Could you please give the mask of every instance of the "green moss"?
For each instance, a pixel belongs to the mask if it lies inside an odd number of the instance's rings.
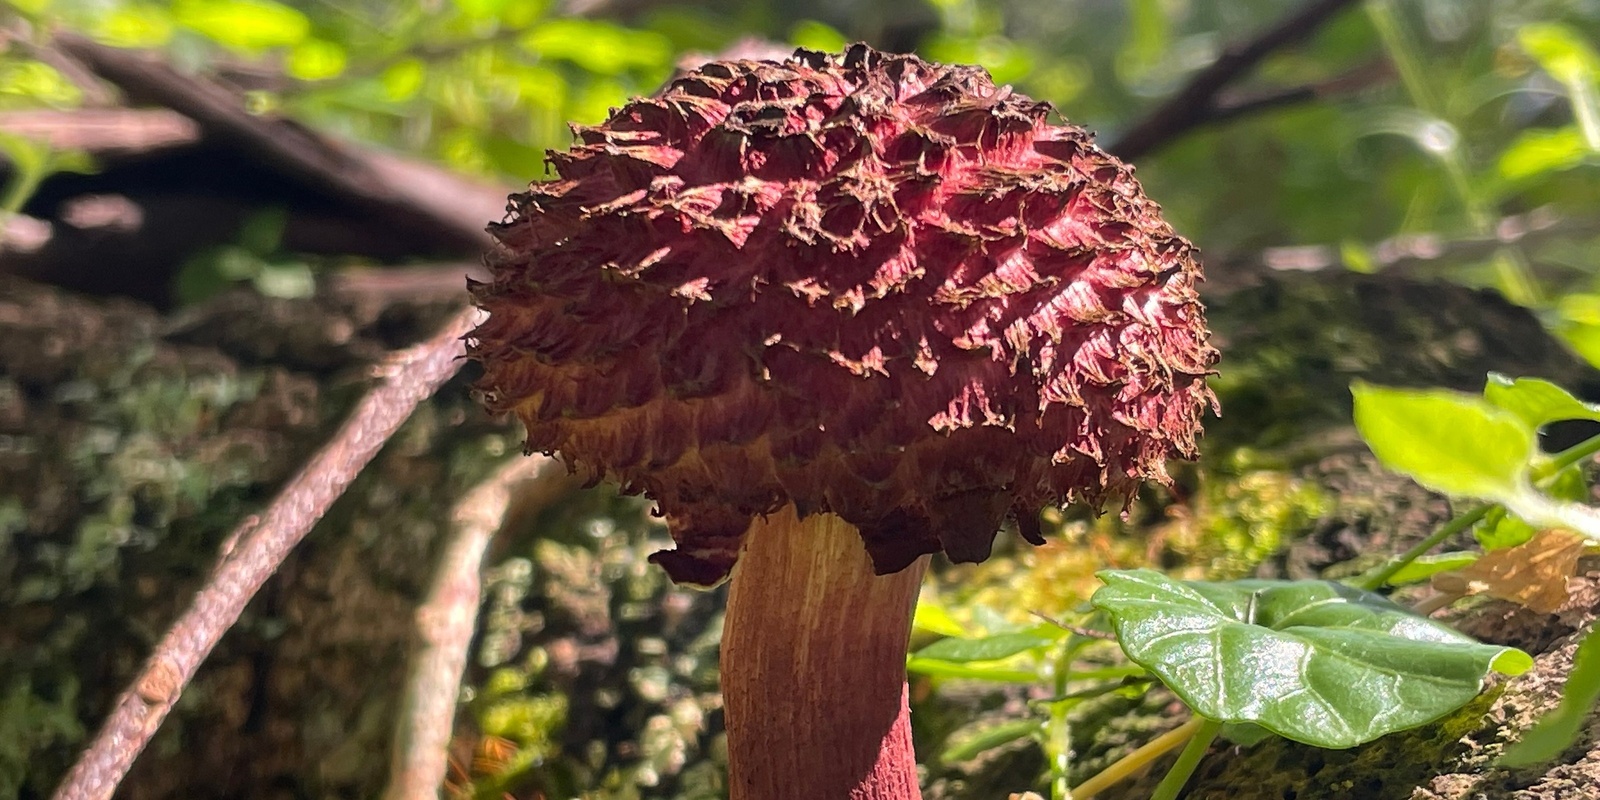
[[[1256,469],[1240,474],[1206,473],[1202,479],[1202,489],[1190,508],[1162,528],[1167,546],[1180,558],[1185,568],[1209,579],[1226,580],[1250,575],[1259,564],[1276,554],[1286,541],[1304,532],[1330,505],[1323,493],[1310,483],[1278,470]]]

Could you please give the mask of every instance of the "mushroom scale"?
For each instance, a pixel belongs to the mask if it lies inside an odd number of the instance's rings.
[[[676,581],[711,585],[730,573],[751,520],[793,503],[801,516],[831,511],[859,529],[878,574],[891,573],[934,551],[958,561],[982,561],[1007,515],[1029,541],[1040,542],[1038,511],[1049,504],[1125,502],[1144,480],[1168,481],[1166,460],[1195,457],[1201,415],[1216,402],[1204,381],[1216,359],[1195,285],[1202,277],[1193,246],[1168,225],[1125,165],[1096,146],[1083,128],[1052,121],[1052,107],[996,85],[981,68],[942,65],[857,44],[838,56],[799,49],[788,61],[717,61],[676,79],[655,97],[633,100],[598,126],[575,128],[577,144],[548,156],[558,176],[512,196],[487,262],[493,279],[471,288],[488,318],[469,338],[469,352],[485,366],[478,388],[491,411],[514,413],[527,426],[527,450],[554,453],[595,482],[609,477],[657,502],[678,547],[654,556]]]

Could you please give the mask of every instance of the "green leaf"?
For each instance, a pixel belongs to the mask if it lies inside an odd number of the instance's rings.
[[[1504,549],[1520,545],[1530,540],[1537,531],[1533,526],[1509,513],[1502,507],[1496,506],[1490,510],[1484,521],[1474,529],[1474,536],[1481,546],[1488,551]]]
[[[1481,557],[1481,553],[1467,552],[1452,552],[1419,557],[1403,567],[1388,579],[1387,584],[1393,586],[1401,586],[1426,580],[1436,574],[1469,566]]]
[[[948,764],[966,761],[990,750],[1034,734],[1040,730],[1040,721],[1031,719],[1014,720],[989,727],[965,735],[959,730],[949,738],[955,742],[938,755],[940,762]]]
[[[630,69],[649,69],[670,65],[672,56],[671,42],[664,36],[652,31],[631,30],[612,23],[574,18],[560,18],[546,21],[518,40],[523,47],[542,57],[570,61],[597,75],[618,75]]]
[[[1551,22],[1525,24],[1518,32],[1518,42],[1540,65],[1543,69],[1566,86],[1578,128],[1589,150],[1600,152],[1600,95],[1595,86],[1600,79],[1600,55],[1589,44],[1582,33],[1567,25]]]
[[[385,70],[379,78],[386,99],[395,102],[408,100],[415,96],[422,87],[425,79],[425,67],[421,60],[413,57],[400,60]]]
[[[319,39],[307,39],[294,47],[286,61],[286,67],[289,74],[297,79],[309,81],[326,80],[342,74],[347,64],[347,56],[345,48],[337,43]]]
[[[850,39],[834,28],[816,20],[803,20],[798,22],[790,29],[789,40],[797,46],[830,53],[841,52],[850,43]]]
[[[1039,647],[1047,646],[1059,639],[1060,635],[1028,631],[996,634],[980,638],[947,638],[933,643],[915,653],[915,657],[958,663],[1000,660]]]
[[[270,0],[178,0],[171,9],[178,24],[196,31],[227,47],[248,52],[252,52],[274,47],[294,45],[305,39],[310,30],[310,21],[301,11]]]
[[[1353,385],[1355,425],[1375,455],[1388,468],[1407,475],[1429,489],[1453,495],[1500,501],[1517,495],[1526,486],[1529,464],[1536,454],[1536,438],[1517,416],[1478,397],[1462,393],[1436,390],[1406,391],[1357,382]]]
[[[1292,740],[1323,747],[1346,748],[1434,720],[1473,699],[1490,669],[1512,674],[1528,669],[1532,659],[1515,649],[1481,644],[1445,626],[1416,615],[1375,594],[1325,581],[1178,582],[1152,570],[1100,572],[1106,584],[1090,601],[1111,616],[1120,643],[1129,658],[1150,670],[1200,715],[1223,723],[1253,723]]]
[[[965,679],[1001,683],[1015,683],[1030,684],[1038,681],[1041,675],[1035,670],[1019,669],[992,664],[973,664],[952,662],[914,656],[907,661],[907,672],[937,678]]]
[[[1496,166],[1503,179],[1514,181],[1569,169],[1582,165],[1587,160],[1590,151],[1582,133],[1575,125],[1554,129],[1536,129],[1523,131],[1502,153]]]
[[[1541,23],[1525,24],[1518,32],[1518,44],[1535,59],[1544,70],[1563,82],[1575,79],[1593,79],[1600,70],[1600,55],[1585,41],[1584,36],[1569,26],[1559,23]]]
[[[1225,724],[1220,735],[1232,742],[1243,747],[1250,747],[1273,736],[1272,732],[1257,725],[1245,723]]]
[[[950,637],[962,637],[968,632],[963,625],[952,616],[947,608],[940,602],[927,597],[925,592],[924,597],[920,598],[915,608],[913,620],[913,629],[924,631]]]
[[[1557,709],[1541,719],[1519,741],[1507,748],[1499,761],[1501,767],[1519,767],[1530,766],[1552,760],[1575,743],[1596,703],[1600,701],[1600,638],[1591,630],[1584,638],[1575,652],[1573,669],[1568,676],[1562,699]]]
[[[1559,386],[1549,381],[1537,378],[1512,378],[1496,373],[1490,373],[1484,391],[1484,398],[1494,405],[1516,415],[1533,431],[1552,422],[1577,419],[1600,420],[1600,407],[1581,401]]]
[[[116,47],[137,48],[154,48],[164,45],[171,39],[173,27],[172,15],[164,8],[146,3],[130,3],[115,8],[96,19],[90,30],[95,38],[102,42]]]

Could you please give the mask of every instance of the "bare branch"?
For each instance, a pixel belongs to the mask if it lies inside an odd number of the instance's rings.
[[[1205,121],[1218,95],[1225,89],[1247,74],[1273,52],[1306,39],[1339,12],[1354,4],[1355,0],[1314,0],[1250,40],[1229,47],[1217,60],[1193,76],[1187,85],[1122,135],[1108,150],[1126,160],[1134,160],[1156,149]]]
[[[1487,235],[1452,236],[1442,233],[1402,234],[1368,244],[1363,249],[1373,271],[1415,279],[1426,275],[1430,268],[1487,259],[1503,247],[1536,248],[1554,241],[1600,235],[1600,219],[1564,217],[1551,207],[1543,207],[1524,214],[1502,217]],[[1343,267],[1345,246],[1323,244],[1273,247],[1249,256],[1219,260],[1208,276],[1205,291],[1214,298],[1258,283],[1262,277],[1280,272],[1314,272]]]
[[[530,483],[548,484],[542,506],[571,486],[567,470],[555,459],[515,457],[484,482],[465,495],[453,509],[453,529],[427,598],[416,616],[421,643],[414,657],[395,739],[390,781],[384,796],[388,800],[437,800],[448,766],[448,754],[461,684],[481,602],[481,565],[489,542],[502,526],[514,495],[528,492]]]
[[[1380,59],[1325,80],[1277,90],[1250,94],[1234,94],[1220,95],[1195,125],[1212,125],[1291,105],[1348,94],[1388,81],[1395,77],[1391,64],[1386,60]]]
[[[457,315],[432,339],[394,355],[377,369],[382,381],[364,397],[335,436],[282,491],[264,513],[246,520],[231,535],[216,569],[184,615],[170,628],[129,689],[118,698],[107,721],[53,796],[58,800],[109,800],[134,760],[149,741],[203,661],[267,579],[415,409],[458,371],[464,351],[462,339],[480,319],[480,311],[469,307]]]

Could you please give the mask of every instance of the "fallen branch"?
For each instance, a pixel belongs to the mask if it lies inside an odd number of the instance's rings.
[[[479,320],[480,311],[468,308],[459,313],[432,339],[394,355],[377,369],[382,381],[363,398],[335,436],[282,491],[263,514],[249,518],[232,533],[216,569],[182,617],[169,629],[128,690],[119,696],[107,721],[54,794],[55,800],[107,800],[172,708],[202,662],[236,620],[263,584],[414,410],[457,372],[465,349],[461,340]]]
[[[1135,160],[1205,122],[1219,94],[1248,73],[1273,52],[1306,39],[1340,11],[1355,4],[1355,0],[1313,0],[1308,5],[1247,41],[1230,46],[1219,58],[1193,76],[1185,86],[1126,132],[1108,150],[1126,160]]]
[[[194,120],[209,139],[269,165],[302,184],[392,221],[395,225],[416,226],[456,250],[473,253],[488,244],[482,221],[498,217],[503,210],[504,192],[471,183],[440,168],[341,145],[287,119],[259,116],[247,111],[241,97],[219,85],[187,76],[147,54],[111,48],[74,34],[60,32],[54,41],[57,47],[124,92],[130,101],[161,105]]]
[[[427,598],[416,615],[420,644],[413,660],[396,735],[386,800],[437,800],[448,766],[448,754],[461,684],[481,602],[481,566],[488,544],[502,526],[515,494],[526,490],[530,482],[558,483],[549,479],[569,477],[565,468],[552,458],[513,458],[483,483],[466,494],[452,511],[454,526]]]

